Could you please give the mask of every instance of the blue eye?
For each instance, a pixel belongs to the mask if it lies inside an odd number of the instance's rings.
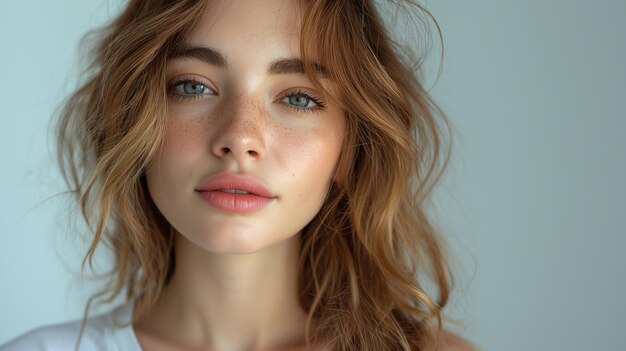
[[[215,91],[206,83],[200,81],[195,78],[188,77],[190,78],[181,77],[180,79],[176,80],[169,85],[169,93],[177,99],[181,100],[196,99],[205,97],[209,95],[216,95]]]
[[[211,92],[207,86],[202,83],[193,81],[188,81],[179,83],[173,85],[172,90],[177,93],[187,95],[207,94]]]
[[[297,107],[304,108],[310,108],[311,103],[316,104],[311,99],[301,94],[297,94],[295,95],[291,95],[287,97],[288,103]]]
[[[282,99],[281,102],[289,107],[294,109],[300,112],[317,112],[325,107],[325,104],[318,98],[314,97],[308,93],[303,91],[298,91],[289,94]]]

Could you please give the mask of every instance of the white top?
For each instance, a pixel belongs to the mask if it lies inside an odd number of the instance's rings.
[[[142,351],[131,324],[123,328],[118,326],[131,320],[134,303],[128,302],[107,313],[88,318],[81,341],[79,351]],[[81,324],[81,320],[75,320],[69,322],[45,326],[32,330],[0,346],[0,351],[75,351]]]

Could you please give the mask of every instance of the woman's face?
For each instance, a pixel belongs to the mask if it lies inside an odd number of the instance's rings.
[[[167,68],[168,90],[168,120],[164,149],[147,173],[148,188],[155,203],[172,226],[187,239],[206,250],[215,253],[247,253],[257,251],[297,234],[319,211],[331,182],[340,152],[344,131],[344,115],[340,107],[322,96],[302,72],[299,63],[299,17],[296,1],[256,0],[224,0],[212,4]],[[252,194],[233,194],[244,191]]]

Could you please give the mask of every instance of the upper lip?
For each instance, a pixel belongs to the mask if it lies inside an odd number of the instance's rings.
[[[241,190],[259,196],[270,198],[275,198],[276,196],[272,194],[262,182],[251,176],[225,173],[218,173],[201,182],[201,183],[195,190],[199,192],[207,191],[226,190]]]

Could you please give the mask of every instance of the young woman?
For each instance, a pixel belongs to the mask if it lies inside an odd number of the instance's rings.
[[[95,235],[86,259],[91,262],[97,244],[109,244],[116,260],[109,287],[96,296],[112,299],[125,291],[128,303],[107,314],[88,318],[78,321],[41,328],[24,335],[0,349],[13,350],[469,350],[467,343],[445,331],[441,316],[452,284],[441,241],[425,214],[425,203],[441,172],[442,132],[446,123],[393,42],[372,1],[222,0],[199,1],[131,0],[124,12],[103,31],[88,80],[67,103],[59,125],[61,167]],[[435,299],[422,288],[427,278],[437,291]]]

